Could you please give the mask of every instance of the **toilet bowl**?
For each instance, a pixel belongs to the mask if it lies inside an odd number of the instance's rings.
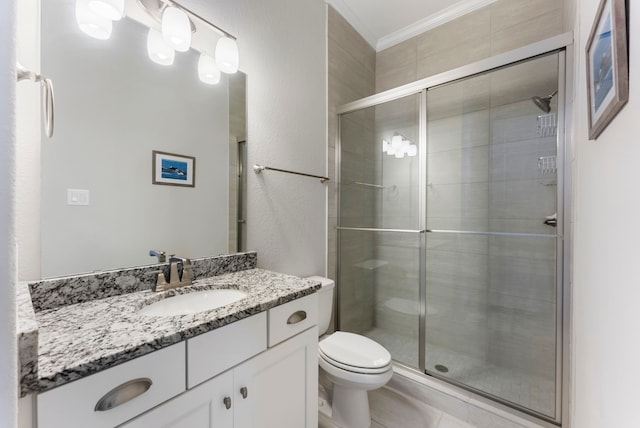
[[[335,425],[344,428],[369,428],[371,424],[367,391],[382,387],[389,381],[393,374],[393,370],[390,353],[382,346],[369,338],[352,333],[338,331],[323,337],[319,341],[318,359],[321,370],[332,384],[333,390],[330,409],[326,411],[326,406],[322,406],[321,410],[328,416]],[[324,334],[328,328],[333,304],[333,290],[335,285],[332,280],[320,277],[312,277],[308,278],[322,282],[322,287],[319,291],[319,335]]]

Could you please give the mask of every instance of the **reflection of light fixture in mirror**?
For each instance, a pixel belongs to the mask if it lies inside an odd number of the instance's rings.
[[[162,33],[165,41],[176,50],[181,52],[185,52],[189,50],[191,43],[191,22],[185,12],[175,7],[169,6],[164,11],[162,15]]]
[[[107,19],[112,20],[120,20],[124,15],[124,0],[89,0],[89,6],[94,13]]]
[[[414,144],[409,140],[403,137],[402,135],[396,134],[391,138],[391,142],[383,139],[383,152],[391,156],[395,156],[397,158],[402,158],[406,155],[413,157],[417,155],[417,145]]]
[[[203,82],[209,84],[217,84],[220,80],[221,74],[219,69],[217,68],[215,60],[210,56],[204,53],[201,53],[198,63],[198,71],[199,79]]]
[[[215,55],[216,64],[221,71],[227,73],[235,73],[238,71],[239,59],[238,47],[236,41],[229,37],[223,36],[218,41],[216,46]]]
[[[101,40],[106,40],[110,38],[112,31],[112,21],[108,19],[98,15],[91,10],[89,6],[88,0],[77,0],[75,9],[76,21],[80,29],[86,34],[94,38]]]
[[[149,58],[154,62],[161,65],[172,65],[174,61],[175,55],[174,49],[165,42],[160,32],[150,28],[147,38],[147,49]]]

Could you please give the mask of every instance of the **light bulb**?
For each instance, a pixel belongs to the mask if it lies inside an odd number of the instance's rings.
[[[149,58],[154,62],[161,65],[172,65],[174,61],[175,55],[174,49],[165,42],[161,34],[156,30],[150,28],[147,38],[147,49]]]
[[[394,135],[391,140],[391,147],[393,148],[394,152],[396,152],[400,150],[402,146],[402,142],[403,140],[402,136],[398,135]]]
[[[162,34],[166,43],[176,50],[181,52],[185,52],[189,50],[191,42],[191,23],[187,15],[181,10],[174,7],[167,7],[164,11],[162,17]]]
[[[403,139],[402,143],[401,144],[401,151],[406,154],[408,154],[411,143],[409,140]]]
[[[75,9],[76,21],[80,29],[86,34],[94,38],[101,40],[106,40],[110,38],[112,31],[112,21],[96,14],[89,7],[88,0],[76,0],[76,5]]]
[[[221,37],[217,43],[215,53],[215,60],[218,68],[223,72],[232,74],[238,72],[239,62],[239,58],[238,47],[236,41],[228,37]]]
[[[390,147],[390,143],[388,141],[383,139],[383,153],[388,153]]]
[[[116,21],[122,19],[124,15],[124,7],[125,5],[124,0],[89,0],[89,6],[93,12],[100,16],[110,20]]]
[[[395,152],[395,157],[398,158],[403,158],[405,154],[405,152],[401,150],[399,150]]]
[[[220,71],[217,67],[214,59],[205,53],[201,53],[198,63],[198,74],[201,81],[208,84],[215,84],[219,83],[221,75]]]
[[[417,145],[413,144],[410,144],[407,152],[408,156],[413,157],[417,155]]]

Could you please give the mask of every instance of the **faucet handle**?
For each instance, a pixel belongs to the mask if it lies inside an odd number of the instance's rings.
[[[193,266],[191,260],[187,258],[185,258],[182,262],[183,268],[181,280],[185,285],[189,285],[192,284],[191,271],[191,270]]]
[[[163,270],[156,270],[148,272],[147,271],[147,275],[157,275],[156,278],[156,291],[164,291],[166,286],[168,285]]]

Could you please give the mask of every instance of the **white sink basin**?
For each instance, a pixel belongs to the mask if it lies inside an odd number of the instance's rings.
[[[238,290],[230,289],[218,289],[214,290],[207,290],[169,297],[144,307],[137,313],[152,316],[170,316],[192,314],[215,309],[240,300],[246,297],[247,293]]]

